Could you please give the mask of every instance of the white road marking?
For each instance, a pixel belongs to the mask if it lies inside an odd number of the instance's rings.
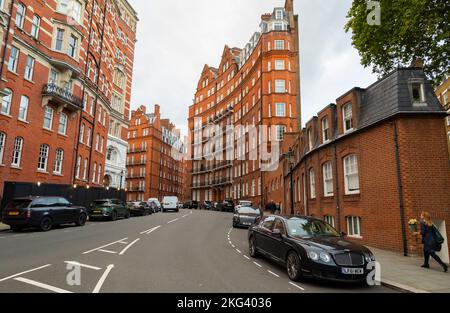
[[[184,218],[190,215],[191,214],[186,214],[182,216]]]
[[[113,254],[117,254],[117,252],[109,250],[101,249],[97,250],[100,252],[101,252]]]
[[[85,264],[80,263],[75,261],[65,261],[64,263],[73,265],[82,267],[95,270],[100,270],[103,268],[98,267]]]
[[[2,279],[0,279],[0,282],[2,282],[12,278],[20,276],[24,274],[39,270],[48,267],[52,265],[50,264],[49,264],[36,268],[29,270],[16,274],[10,276]]]
[[[305,289],[298,285],[292,282],[290,282],[288,283],[295,287],[303,291],[305,290]]]
[[[45,289],[52,291],[56,293],[71,293],[73,292],[69,291],[56,287],[47,284],[41,283],[36,281],[21,277],[14,278],[14,280],[15,280],[39,287]]]
[[[236,249],[237,252],[241,254],[243,253],[238,249]]]
[[[262,268],[262,265],[258,264],[260,263],[254,262],[253,261],[254,264],[261,268]]]
[[[277,274],[269,270],[267,271],[274,276],[279,278],[280,276]]]
[[[170,221],[166,224],[169,224],[179,220],[179,218],[177,218],[175,219]]]
[[[235,248],[235,245],[232,244],[232,248]]]
[[[153,228],[146,230],[140,233],[141,234],[149,234],[156,230],[160,228],[162,226],[158,225],[160,226],[157,226]]]
[[[128,244],[128,242],[122,241],[118,242],[121,244]]]
[[[101,249],[115,244],[128,239],[128,237],[121,239],[116,241],[102,246],[85,252],[82,254],[88,254],[97,250],[100,250]]]
[[[139,238],[138,238],[132,242],[123,249],[119,254],[119,255],[123,255],[128,249],[138,241],[141,239]]]
[[[249,260],[251,259],[246,255],[244,255],[244,259],[245,258]]]
[[[93,291],[93,293],[99,293],[101,288],[103,284],[110,272],[114,267],[114,266],[115,265],[112,264],[108,265],[105,271],[98,282],[97,283]]]

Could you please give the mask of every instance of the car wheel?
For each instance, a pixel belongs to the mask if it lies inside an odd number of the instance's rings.
[[[110,216],[111,221],[116,221],[117,219],[117,212],[115,211],[114,210],[111,214],[111,218]]]
[[[45,232],[50,230],[52,228],[53,224],[53,222],[51,218],[47,216],[43,218],[42,219],[40,223],[40,227],[39,225],[40,230]]]
[[[124,217],[125,219],[129,219],[131,215],[130,211],[128,209],[127,212],[126,212]]]
[[[18,232],[22,230],[24,228],[21,226],[10,226],[10,229],[14,232]]]
[[[80,217],[79,215],[78,219],[75,224],[78,226],[84,226],[86,224],[87,218],[86,214],[80,214]]]
[[[254,236],[251,236],[249,242],[249,253],[252,258],[256,258],[260,255],[259,254],[256,247],[256,242]]]
[[[294,281],[300,281],[302,277],[301,267],[300,263],[300,259],[297,253],[293,251],[292,251],[288,254],[286,263],[287,271],[289,278]]]

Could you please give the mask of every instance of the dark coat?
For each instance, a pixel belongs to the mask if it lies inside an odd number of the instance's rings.
[[[433,226],[429,226],[422,222],[421,226],[422,242],[424,245],[424,251],[429,252],[435,252],[437,249],[437,242],[436,238],[437,238],[434,227]]]

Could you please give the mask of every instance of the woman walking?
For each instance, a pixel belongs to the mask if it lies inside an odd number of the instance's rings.
[[[437,238],[436,230],[432,222],[430,214],[427,212],[421,212],[421,228],[422,242],[424,245],[424,264],[421,266],[424,268],[429,268],[429,262],[430,256],[434,258],[443,268],[446,273],[448,270],[448,266],[442,261],[438,255],[436,255],[436,251],[441,251],[437,248],[439,244]]]

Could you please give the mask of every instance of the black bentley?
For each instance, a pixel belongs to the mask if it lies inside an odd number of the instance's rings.
[[[249,227],[254,224],[258,222],[259,220],[263,215],[263,214],[259,208],[249,207],[237,207],[235,210],[233,218],[233,228],[242,227]]]
[[[308,217],[267,216],[249,229],[248,237],[249,241],[249,253],[253,258],[257,258],[260,254],[272,259],[286,267],[289,278],[294,281],[298,281],[305,277],[311,277],[329,280],[353,282],[363,282],[369,273],[368,264],[375,261],[374,256],[369,249],[361,245],[353,243],[345,239],[345,233],[340,234],[329,224],[316,218]]]

